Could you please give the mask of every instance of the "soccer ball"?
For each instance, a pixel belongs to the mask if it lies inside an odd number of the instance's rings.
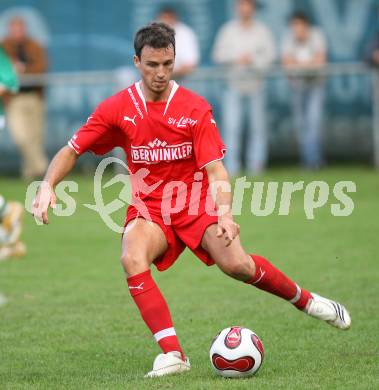
[[[264,351],[262,343],[258,336],[251,330],[237,326],[223,329],[213,340],[210,350],[210,357],[211,363],[216,373],[224,377],[235,378],[240,378],[254,375],[261,366],[264,356]]]

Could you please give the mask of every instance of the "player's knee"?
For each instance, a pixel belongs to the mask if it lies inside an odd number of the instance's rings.
[[[241,258],[237,257],[237,258],[230,259],[221,266],[222,271],[233,278],[239,280],[247,280],[253,277],[255,272],[255,267],[253,262],[249,261],[244,257]]]
[[[121,259],[121,263],[124,269],[124,271],[129,275],[127,276],[132,276],[140,273],[146,271],[149,267],[147,262],[142,255],[128,252],[122,254]]]

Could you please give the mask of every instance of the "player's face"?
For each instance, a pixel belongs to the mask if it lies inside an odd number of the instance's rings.
[[[163,12],[158,16],[158,20],[172,27],[174,27],[178,20],[177,21],[177,17],[174,13],[170,12]]]
[[[245,20],[247,20],[252,19],[255,13],[255,7],[254,3],[249,0],[238,0],[236,4],[236,12],[240,19]]]
[[[301,41],[305,41],[308,37],[309,31],[309,25],[302,20],[301,20],[296,19],[291,22],[291,26],[294,34],[297,40]]]
[[[18,41],[22,41],[26,36],[26,28],[25,24],[22,19],[14,18],[9,24],[9,35],[13,40]]]
[[[171,45],[165,48],[156,49],[149,46],[144,46],[141,53],[141,58],[134,56],[134,62],[141,74],[144,85],[146,87],[152,92],[156,94],[161,94],[167,89],[173,72],[175,58],[174,49]]]

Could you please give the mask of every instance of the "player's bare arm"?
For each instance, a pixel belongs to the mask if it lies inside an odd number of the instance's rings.
[[[240,230],[240,226],[234,222],[231,210],[232,199],[232,195],[230,191],[223,191],[221,187],[218,183],[225,183],[227,187],[231,188],[230,184],[228,174],[222,162],[220,161],[216,161],[207,165],[206,169],[208,176],[209,184],[212,190],[212,194],[218,211],[218,218],[217,237],[225,239],[225,245],[229,246],[234,239],[239,235]]]
[[[54,190],[55,186],[69,174],[74,167],[79,156],[73,149],[68,146],[64,146],[54,157],[49,166],[46,174],[40,186],[36,196],[33,202],[33,207],[32,212],[34,216],[45,224],[48,224],[48,208],[50,207],[54,208],[56,203],[56,196]]]

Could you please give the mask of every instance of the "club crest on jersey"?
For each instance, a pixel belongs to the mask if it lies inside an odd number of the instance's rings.
[[[178,119],[171,117],[168,118],[168,124],[176,126],[178,128],[185,128],[187,125],[194,126],[196,125],[198,121],[194,119],[187,117],[181,116],[180,119]]]
[[[157,138],[146,145],[137,146],[131,145],[131,155],[133,163],[139,163],[152,164],[165,161],[166,162],[178,160],[187,159],[192,156],[192,148],[193,150],[192,142],[185,142],[178,144],[174,145],[170,145],[165,141],[160,140]]]

